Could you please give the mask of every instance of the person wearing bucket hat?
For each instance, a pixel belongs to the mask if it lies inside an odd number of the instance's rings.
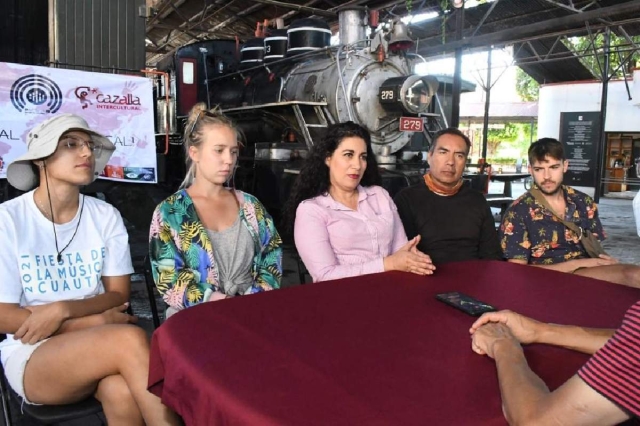
[[[0,205],[0,235],[4,236],[0,250],[0,269],[4,273],[0,285],[0,332],[8,335],[0,345],[0,358],[10,385],[25,403],[55,405],[76,402],[93,394],[101,402],[109,424],[179,424],[177,417],[147,390],[149,347],[146,332],[132,324],[137,319],[126,313],[130,290],[130,275],[133,271],[126,229],[118,210],[103,201],[80,194],[80,187],[92,182],[104,167],[115,148],[109,140],[91,128],[81,116],[63,113],[40,123],[27,136],[27,153],[8,166],[7,177],[12,186],[28,192]]]
[[[84,167],[74,171],[80,171],[79,175],[86,175],[92,178],[82,184],[89,184],[103,171],[116,146],[105,137],[91,129],[83,118],[74,114],[60,114],[45,121],[36,126],[27,136],[27,153],[13,161],[7,168],[7,179],[12,186],[23,191],[27,191],[33,188],[39,183],[40,177],[33,167],[34,160],[40,160],[50,157],[57,149],[62,136],[74,131],[86,134],[85,139],[90,142],[92,146],[86,145],[93,153],[92,168]],[[66,139],[72,146],[67,145],[68,150],[72,150],[72,147],[77,147],[81,140],[72,137]],[[47,164],[41,161],[41,167]]]

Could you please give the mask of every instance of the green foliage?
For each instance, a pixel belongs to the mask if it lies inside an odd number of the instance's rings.
[[[539,93],[539,84],[530,76],[520,68],[518,67],[516,71],[516,91],[521,99],[523,101],[527,102],[538,101]]]
[[[595,50],[598,55],[594,55],[594,50],[589,36],[575,37],[568,38],[563,41],[564,45],[578,55],[590,55],[579,59],[596,77],[601,77],[601,69],[604,65],[604,53],[603,49],[604,43],[604,34],[600,33],[595,36]],[[610,63],[610,68],[608,74],[609,76],[616,70],[615,77],[622,77],[628,66],[624,66],[618,69],[622,59],[626,59],[629,53],[622,51],[619,56],[616,52],[616,46],[622,49],[630,49],[629,42],[626,38],[611,33],[610,38],[611,53],[609,57]],[[640,58],[640,54],[635,52],[632,57],[629,66],[633,67]],[[635,44],[640,43],[640,36],[630,37]]]
[[[489,129],[488,136],[487,157],[494,159],[488,162],[498,164],[515,164],[517,158],[526,158],[528,149],[531,142],[537,140],[537,123],[534,124],[532,133],[530,123],[505,123],[504,129]],[[505,148],[517,151],[518,155],[514,158],[498,157],[496,155],[501,148]],[[480,156],[482,139],[482,130],[478,129],[474,131],[473,139],[479,142],[480,146],[474,148],[474,152],[477,152]]]
[[[518,128],[512,123],[505,123],[505,127],[502,129],[489,129],[487,137],[487,156],[494,156],[500,144],[504,142],[511,142],[516,140],[518,135]]]
[[[497,157],[491,158],[491,157],[488,159],[488,163],[494,165],[515,165],[517,161],[517,159],[516,158],[506,157]]]
[[[595,35],[595,50],[598,54],[594,56],[594,49],[591,43],[590,37],[586,36],[566,38],[563,42],[567,48],[573,51],[576,55],[581,56],[580,60],[587,69],[596,77],[601,77],[601,69],[604,65],[604,54],[603,50],[604,42],[604,35],[602,33]],[[636,52],[625,66],[619,68],[622,59],[625,60],[630,52],[621,51],[619,56],[616,52],[616,45],[621,49],[630,49],[628,39],[616,35],[615,33],[611,33],[610,45],[611,47],[609,76],[616,70],[615,77],[623,77],[625,70],[635,66],[640,59],[640,54]],[[539,93],[539,84],[519,67],[516,74],[516,90],[518,94],[523,101],[537,101]],[[636,45],[640,43],[640,36],[630,37]]]

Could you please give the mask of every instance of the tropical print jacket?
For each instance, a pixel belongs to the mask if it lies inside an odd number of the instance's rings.
[[[499,232],[502,249],[506,259],[526,260],[530,264],[555,264],[574,259],[589,257],[580,241],[580,236],[568,229],[557,219],[553,213],[538,203],[530,192],[526,192],[514,202],[505,213]],[[598,214],[597,205],[591,197],[568,186],[562,186],[566,202],[565,221],[571,221],[583,229],[592,231],[599,240],[604,240],[605,236]]]
[[[170,306],[178,310],[206,301],[212,292],[223,291],[219,286],[218,268],[214,259],[214,248],[202,222],[198,217],[192,199],[185,190],[180,190],[159,204],[154,212],[150,228],[150,258],[152,274],[157,287],[165,302]],[[244,294],[249,294],[279,288],[282,275],[282,242],[271,217],[260,202],[252,195],[235,190],[239,202],[241,223],[249,230],[255,244],[255,255],[251,270],[254,283]]]

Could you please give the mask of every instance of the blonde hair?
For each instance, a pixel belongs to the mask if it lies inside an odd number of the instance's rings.
[[[183,139],[183,144],[185,151],[186,175],[180,187],[182,189],[189,187],[193,182],[196,176],[196,164],[190,159],[189,150],[192,147],[199,148],[203,141],[203,130],[205,126],[225,126],[233,130],[236,136],[239,146],[243,146],[241,140],[241,133],[232,120],[223,114],[217,106],[208,111],[203,101],[193,106],[189,113],[188,117],[185,124]]]

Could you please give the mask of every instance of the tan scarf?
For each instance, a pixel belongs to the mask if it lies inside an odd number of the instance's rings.
[[[424,176],[425,183],[429,189],[433,192],[438,195],[445,196],[451,196],[456,194],[462,186],[463,182],[462,178],[454,187],[446,187],[439,184],[434,181],[428,171]]]

